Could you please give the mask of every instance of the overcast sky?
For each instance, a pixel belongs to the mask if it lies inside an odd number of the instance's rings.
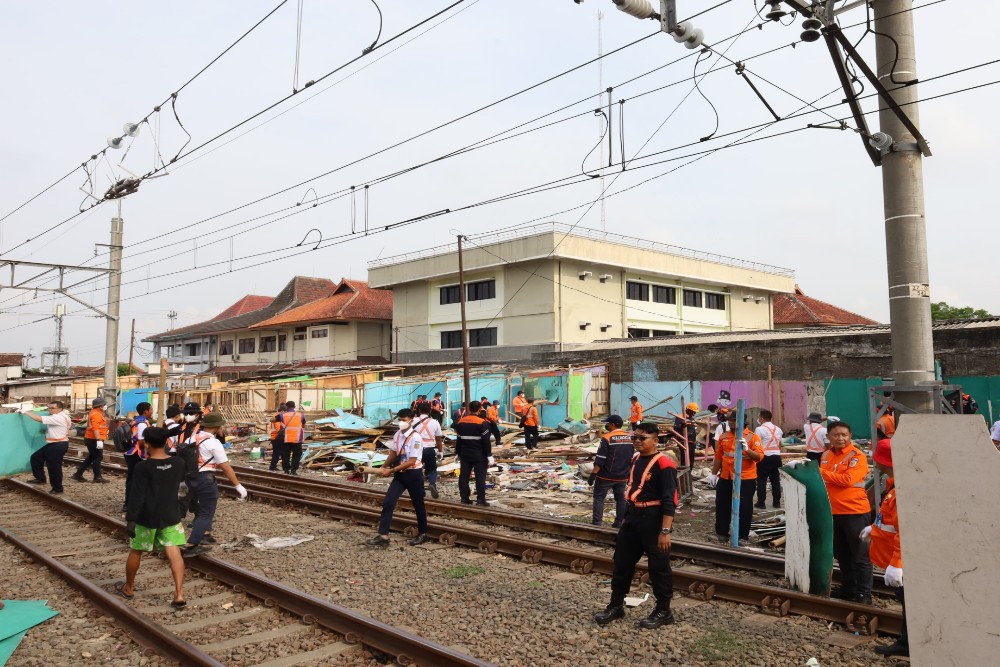
[[[605,53],[652,34],[658,26],[620,13],[609,0],[467,0],[445,14],[369,55],[166,169],[170,174],[145,181],[123,204],[125,247],[119,358],[127,359],[130,320],[136,318],[137,338],[168,329],[167,311],[178,311],[177,327],[210,318],[247,293],[274,295],[294,275],[365,278],[368,260],[453,241],[453,234],[508,230],[541,219],[600,229],[599,182],[581,177],[581,162],[598,140],[596,63],[436,131],[292,190],[189,228],[180,229],[360,159],[597,57],[599,8]],[[879,320],[888,321],[881,181],[854,132],[810,129],[719,151],[681,169],[687,158],[607,175],[608,195],[606,202],[606,227],[616,232],[791,268],[806,293]],[[0,105],[1,217],[100,150],[125,122],[140,120],[278,3],[249,0],[238,2],[97,2],[3,3],[0,33]],[[991,157],[1000,142],[990,119],[1000,100],[1000,85],[923,103],[920,123],[935,155],[924,161],[932,299],[1000,311],[994,243],[989,225],[997,206]],[[773,118],[727,61],[703,56],[697,72],[726,66],[701,80],[701,93],[691,93],[696,54],[661,34],[603,59],[603,87],[614,86],[614,162],[620,162],[619,100],[624,99],[624,152],[632,168],[725,145]],[[178,95],[175,108],[193,148],[293,92],[298,2],[290,1]],[[104,203],[29,244],[23,242],[89,205],[83,168],[3,222],[0,258],[102,266],[114,203]],[[783,117],[822,97],[817,106],[837,104],[843,97],[824,42],[786,47],[801,33],[801,16],[791,25],[770,24],[718,45],[733,60],[742,60],[771,106]],[[995,28],[985,0],[949,0],[914,12],[921,80],[997,59]],[[371,0],[304,1],[298,74],[300,87],[359,55],[378,35],[378,15]],[[573,184],[466,210],[309,252],[295,245],[314,227],[328,239],[351,233],[351,197],[327,197],[451,152],[551,113],[512,133],[541,128],[370,186],[368,230],[444,209],[453,210],[554,181]],[[141,130],[128,152],[111,150],[94,175],[98,197],[115,178],[152,170],[157,147],[168,163],[187,139],[167,103]],[[50,294],[0,292],[0,352],[38,352],[54,340],[53,312]],[[62,297],[68,308],[65,339],[74,365],[103,362],[104,322]],[[735,0],[694,20],[711,45],[759,23],[752,0]],[[384,16],[380,43],[451,4],[437,1],[377,0]],[[994,65],[920,84],[922,98],[1000,79],[1000,66]],[[755,138],[831,120],[816,112],[765,128]],[[75,289],[80,299],[101,307],[107,302],[105,279]],[[842,17],[854,39],[863,35],[864,8]],[[678,0],[681,17],[717,3]],[[874,37],[869,35],[859,48],[874,67]],[[358,194],[356,228],[364,227],[364,196]],[[584,162],[588,172],[600,166],[596,150]],[[828,111],[835,118],[849,116],[843,104]],[[718,135],[733,134],[699,144],[715,127]],[[694,142],[689,148],[646,156]]]

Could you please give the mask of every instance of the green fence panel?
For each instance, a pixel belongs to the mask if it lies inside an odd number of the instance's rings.
[[[839,379],[835,378],[827,381],[828,385],[826,391],[826,415],[834,415],[845,421],[851,425],[853,435],[858,438],[870,439],[872,434],[871,424],[869,422],[869,388],[883,384],[883,380],[879,378],[859,379]]]
[[[961,385],[963,392],[973,397],[978,404],[978,413],[984,416],[991,426],[1000,416],[1000,376],[972,377],[962,376],[946,377],[945,380],[951,384]]]

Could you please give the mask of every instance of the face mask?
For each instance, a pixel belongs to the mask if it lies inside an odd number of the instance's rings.
[[[399,427],[401,431],[408,431],[411,427],[411,422],[409,421],[400,421],[399,423]]]
[[[197,415],[195,414],[188,414],[184,416],[184,418],[187,423],[192,423],[196,421],[197,419]]]

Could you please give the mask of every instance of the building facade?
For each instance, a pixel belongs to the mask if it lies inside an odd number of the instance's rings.
[[[643,338],[773,327],[773,296],[794,291],[794,273],[790,270],[615,234],[554,223],[546,223],[507,232],[469,237],[463,252],[471,358],[487,362],[530,358],[533,353],[568,350],[597,340],[624,337]],[[453,245],[370,262],[369,282],[372,287],[391,289],[394,296],[393,327],[398,333],[399,362],[451,361],[460,357],[462,343],[457,248]]]

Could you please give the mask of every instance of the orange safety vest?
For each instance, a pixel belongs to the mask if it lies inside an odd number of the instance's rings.
[[[88,414],[84,438],[98,440],[107,440],[108,436],[108,423],[103,411],[99,408],[93,408]]]
[[[760,426],[770,433],[771,437],[763,448],[765,455],[772,454],[780,454],[780,448],[781,442],[777,435],[777,428],[770,422],[766,422],[760,425]]]
[[[720,475],[722,479],[732,480],[735,476],[735,454],[737,446],[735,432],[727,431],[717,443],[716,456],[722,455],[722,467]],[[745,427],[742,435],[747,441],[749,450],[742,454],[741,480],[753,480],[757,478],[756,466],[757,462],[747,456],[750,449],[763,455],[764,451],[761,440],[757,435]]]
[[[175,449],[197,435],[201,430],[201,423],[194,423],[193,428],[189,434],[185,435],[188,424],[184,422],[180,431],[177,436],[168,439],[168,444]]]
[[[281,414],[281,418],[285,431],[285,442],[288,443],[298,444],[304,442],[304,416],[302,412],[286,412]]]
[[[493,422],[499,422],[499,412],[498,407],[490,405],[486,410],[487,414],[487,419]]]
[[[820,461],[820,473],[826,485],[831,505],[832,514],[860,514],[870,512],[870,505],[865,487],[865,482],[869,471],[868,458],[852,443],[838,452],[831,448],[824,453]]]
[[[637,402],[631,406],[630,418],[630,422],[637,423],[642,421],[643,415],[643,406]]]
[[[138,425],[145,422],[148,428],[152,424],[144,417],[138,416],[133,422],[131,427],[132,439],[132,446],[126,453],[126,455],[137,455],[144,459],[146,458],[146,453],[144,444],[144,440],[140,440],[138,436]]]
[[[651,477],[651,470],[664,455],[660,452],[656,452],[647,464],[641,475],[638,485],[635,484],[634,474],[636,469],[636,464],[641,456],[637,453],[635,454],[633,464],[630,471],[628,481],[626,488],[626,500],[631,503],[636,507],[642,508],[662,505],[660,500],[636,502],[643,489],[645,484]]]
[[[67,432],[66,436],[62,438],[50,438],[46,436],[46,442],[63,442],[67,441],[69,436],[69,432],[72,428],[72,420],[68,413],[65,410],[55,415],[50,416],[57,417],[61,417],[65,420],[66,424]]]
[[[824,452],[826,449],[826,443],[818,436],[819,429],[823,428],[820,424],[811,423],[807,425],[807,429],[809,432],[807,435],[807,452]]]
[[[894,485],[894,478],[890,478],[887,483],[887,489],[875,521],[871,529],[870,558],[873,563],[883,569],[890,565],[898,568],[902,566],[900,537],[898,527],[898,516],[896,504],[896,491]]]
[[[277,436],[281,429],[281,425],[282,423],[280,419],[277,419],[271,422],[272,428],[269,435],[270,440],[273,441]],[[283,414],[282,412],[278,414]]]
[[[526,407],[527,403],[526,399],[520,396],[516,396],[513,401],[513,409],[516,415],[522,415]]]
[[[525,416],[524,421],[524,426],[538,426],[539,420],[537,409],[532,405],[528,410]]]
[[[206,460],[203,456],[200,447],[202,443],[209,439],[215,438],[215,435],[207,432],[198,432],[195,436],[195,441],[194,446],[197,447],[198,472],[212,472],[216,471],[221,463],[212,463],[210,459]]]
[[[888,438],[892,437],[896,429],[895,419],[891,414],[883,414],[877,421],[878,428]]]

